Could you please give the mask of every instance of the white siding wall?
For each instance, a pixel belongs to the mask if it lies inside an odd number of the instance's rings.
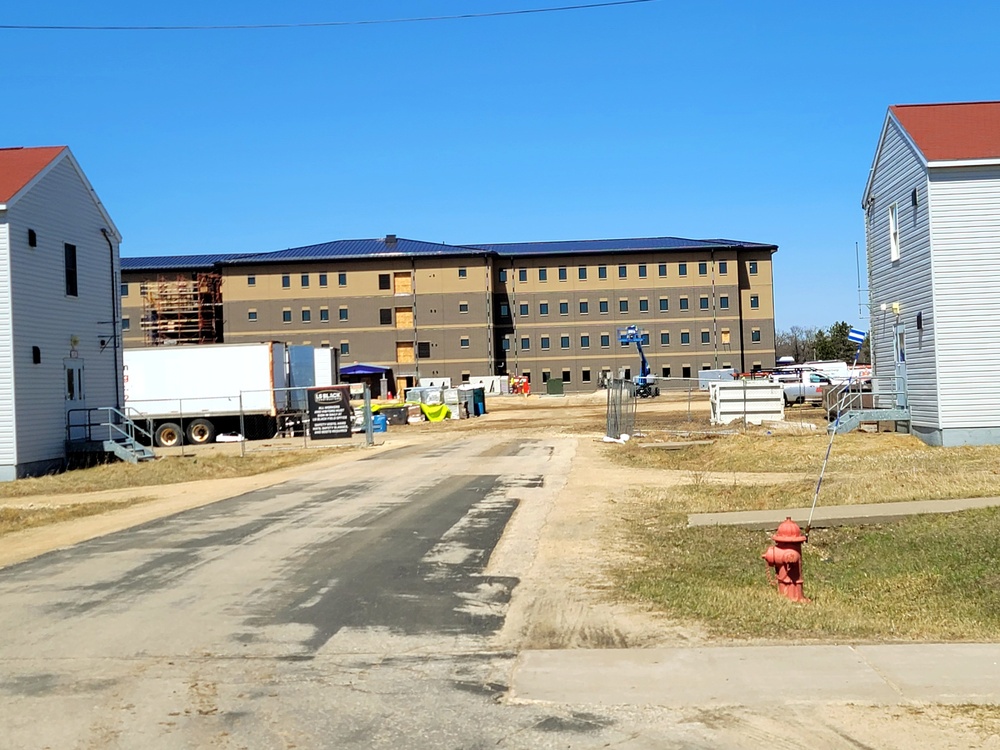
[[[938,428],[937,385],[934,340],[938,334],[933,305],[932,267],[926,170],[918,156],[902,136],[894,123],[890,122],[881,146],[872,184],[873,205],[866,215],[866,229],[871,307],[871,330],[877,377],[892,377],[895,370],[895,352],[892,326],[898,322],[906,326],[908,392],[912,423],[916,426]],[[890,258],[889,208],[894,202],[897,206],[900,259],[893,263]],[[916,315],[922,312],[923,332],[916,331]],[[892,313],[892,302],[900,303],[899,318]],[[912,205],[912,192],[915,187],[919,203]],[[884,302],[889,310],[883,313],[880,308]]]
[[[5,216],[0,211],[0,479],[13,479],[13,468],[16,463],[15,426],[15,417],[13,405],[14,379],[12,356],[12,329],[10,309],[10,271],[8,234],[8,227]]]
[[[932,170],[930,182],[936,304],[936,328],[938,337],[941,423],[942,428],[1000,428],[1000,380],[987,374],[1000,372],[1000,167],[970,167],[961,169]]]
[[[64,158],[10,208],[13,332],[18,464],[24,464],[64,457],[65,425],[65,392],[64,359],[70,356],[72,336],[78,337],[78,359],[84,361],[86,406],[116,406],[116,388],[121,371],[110,344],[101,351],[100,340],[111,342],[113,311],[119,289],[112,279],[112,269],[117,279],[117,247],[113,258],[100,229],[108,226],[86,184],[81,179],[68,158]],[[78,298],[65,295],[64,242],[77,246]],[[37,248],[28,248],[27,233],[29,227],[37,232]],[[32,346],[41,348],[41,364],[32,364]]]

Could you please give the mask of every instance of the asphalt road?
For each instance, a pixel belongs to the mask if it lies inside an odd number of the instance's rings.
[[[501,625],[517,578],[486,575],[483,569],[512,514],[522,500],[541,501],[554,491],[545,478],[570,443],[464,438],[448,442],[385,451],[332,469],[305,471],[298,479],[101,538],[0,571],[0,716],[4,748],[237,748],[566,747],[562,734],[574,737],[602,731],[607,720],[587,714],[503,703],[514,655],[493,650],[489,641]]]

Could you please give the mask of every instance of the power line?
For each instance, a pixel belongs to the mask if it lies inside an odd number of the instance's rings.
[[[168,25],[154,26],[68,25],[34,25],[0,24],[0,29],[11,30],[80,31],[192,31],[215,30],[250,30],[340,27],[459,20],[582,10],[654,2],[658,0],[613,0],[608,2],[590,3],[565,6],[451,15],[372,20],[319,22],[229,25]]]

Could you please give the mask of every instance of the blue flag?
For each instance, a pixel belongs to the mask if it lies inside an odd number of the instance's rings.
[[[847,337],[849,341],[861,345],[867,336],[867,332],[851,327]]]

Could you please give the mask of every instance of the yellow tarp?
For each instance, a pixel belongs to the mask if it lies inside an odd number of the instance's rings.
[[[421,410],[428,420],[432,422],[439,422],[449,418],[451,414],[449,407],[443,404],[439,405],[430,405],[421,403]]]

